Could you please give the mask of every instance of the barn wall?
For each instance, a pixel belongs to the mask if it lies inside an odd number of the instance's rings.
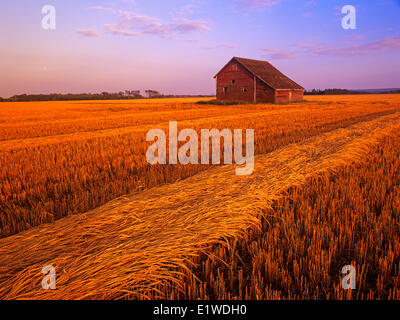
[[[292,90],[277,90],[275,96],[275,103],[289,103],[291,98]]]
[[[254,98],[254,79],[252,75],[246,70],[236,62],[232,61],[221,71],[217,78],[217,99],[223,101],[246,101],[253,102]],[[227,88],[227,92],[224,92],[224,88]],[[236,80],[233,85],[232,80]],[[246,92],[242,91],[246,88]]]
[[[275,90],[266,85],[266,84],[258,79],[257,78],[256,88],[257,96],[257,101],[255,102],[262,103],[274,103],[275,99]]]
[[[301,101],[303,100],[303,90],[277,90],[275,96],[275,103],[288,103],[292,102]]]
[[[302,90],[293,90],[292,95],[292,99],[291,101],[293,102],[298,101],[302,101],[303,99],[304,91]]]

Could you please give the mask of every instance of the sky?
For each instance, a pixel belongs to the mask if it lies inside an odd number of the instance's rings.
[[[184,0],[117,0],[113,1],[91,0],[0,0],[0,97],[8,97],[16,94],[55,93],[111,92],[152,89],[167,94],[215,94],[215,82],[213,76],[234,56],[267,60],[306,89],[342,88],[353,89],[400,88],[400,0]],[[341,11],[346,4],[355,7],[355,29],[343,29],[342,20],[348,14]],[[47,4],[55,8],[55,29],[44,28],[43,21],[49,12],[42,10]]]

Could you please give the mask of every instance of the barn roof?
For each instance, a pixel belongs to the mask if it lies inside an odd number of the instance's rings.
[[[267,61],[247,59],[245,58],[233,57],[228,63],[228,65],[231,61],[235,60],[253,75],[263,82],[269,86],[274,89],[305,89],[299,85],[295,82],[286,76],[268,62]],[[215,77],[226,67],[225,65],[224,67]]]

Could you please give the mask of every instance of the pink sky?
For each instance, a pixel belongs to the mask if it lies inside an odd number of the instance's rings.
[[[215,90],[214,74],[233,56],[267,60],[307,89],[318,88],[343,88],[356,89],[400,87],[400,27],[398,21],[400,6],[398,1],[383,0],[374,2],[352,1],[357,10],[357,28],[353,30],[344,30],[341,25],[341,8],[345,3],[341,1],[295,0],[227,0],[213,1],[209,0],[133,1],[128,0],[112,1],[51,1],[56,9],[56,30],[44,30],[41,25],[43,2],[25,2],[23,7],[19,1],[3,0],[0,7],[3,17],[0,21],[0,36],[2,40],[0,55],[0,69],[1,73],[0,96],[5,97],[25,93],[68,93],[155,89],[164,93],[179,94],[213,94]]]

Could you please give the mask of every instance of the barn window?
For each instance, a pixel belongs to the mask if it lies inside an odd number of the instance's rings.
[[[232,66],[232,70],[234,71],[238,71],[238,68],[236,64],[235,64],[233,65]]]
[[[224,93],[226,93],[228,89],[228,87],[224,87],[223,90]]]
[[[243,92],[247,92],[249,90],[245,87],[243,88],[242,89]]]
[[[235,84],[235,80],[232,80],[232,84]]]

